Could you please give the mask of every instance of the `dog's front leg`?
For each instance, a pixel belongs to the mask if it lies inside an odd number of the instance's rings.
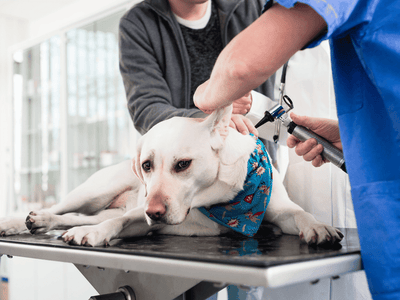
[[[0,222],[0,236],[6,236],[18,234],[26,230],[25,222],[25,218],[21,217],[8,217],[10,218],[1,219]]]
[[[151,231],[159,228],[159,225],[153,226],[149,226],[145,218],[144,207],[137,207],[125,213],[123,216],[107,220],[97,225],[91,226],[87,226],[75,227],[67,231],[63,235],[63,239],[65,242],[77,245],[92,246],[97,246],[108,245],[111,239],[141,236],[145,235]]]
[[[31,212],[27,218],[25,224],[29,231],[33,234],[37,234],[44,233],[50,230],[55,229],[69,229],[76,226],[92,225],[96,225],[106,220],[118,217],[124,215],[124,208],[113,208],[104,210],[95,215],[86,215],[72,214],[56,215],[52,214],[45,210],[35,213]]]
[[[46,210],[49,214],[60,215],[68,213],[80,213],[88,215],[94,215],[108,207],[113,199],[118,196],[129,190],[136,190],[139,188],[140,184],[139,180],[132,174],[131,167],[131,161],[127,160],[115,165],[107,167],[98,171],[92,175],[83,183],[67,194],[65,198],[59,203]],[[33,215],[38,214],[35,211]]]
[[[310,213],[306,212],[299,206],[290,200],[285,188],[282,183],[279,173],[275,169],[274,176],[274,180],[270,202],[267,207],[264,219],[279,226],[285,234],[299,235],[301,239],[310,245],[331,245],[342,240],[343,234],[337,229],[318,221]]]

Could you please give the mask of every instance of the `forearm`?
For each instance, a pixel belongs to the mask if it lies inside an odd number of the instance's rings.
[[[120,216],[121,222],[121,226],[117,235],[116,238],[127,238],[132,237],[143,236],[147,235],[150,231],[155,231],[165,226],[164,224],[157,224],[150,226],[147,222],[145,216],[144,207],[137,207],[128,211],[121,217]]]
[[[142,53],[143,58],[135,60],[129,57],[121,61],[121,74],[124,82],[129,111],[135,127],[142,135],[148,131],[156,124],[167,119],[177,116],[186,117],[203,117],[206,115],[197,109],[187,109],[176,105],[183,101],[176,101],[173,103],[172,93],[166,81],[158,67],[151,64],[152,60]],[[137,61],[145,61],[146,56],[148,63],[146,67],[138,65]],[[147,72],[151,70],[154,72]]]
[[[210,79],[196,97],[196,104],[198,104],[197,97],[200,93],[200,102],[207,101],[209,110],[228,105],[265,81],[296,52],[301,49],[326,27],[325,21],[309,6],[300,3],[292,8],[288,9],[276,4],[246,29],[232,40],[219,56],[212,72]],[[200,109],[204,108],[199,104]]]
[[[183,87],[180,77],[175,78],[180,83],[175,83],[174,75],[177,71],[171,73],[167,76],[165,70],[167,67],[160,57],[161,52],[157,50],[161,42],[157,37],[153,38],[148,34],[152,26],[141,21],[142,14],[138,10],[135,17],[125,18],[121,18],[119,32],[120,70],[124,84],[129,111],[135,127],[142,135],[153,127],[157,123],[175,116],[196,117],[206,116],[197,109],[185,109],[184,107],[188,99],[180,99]]]

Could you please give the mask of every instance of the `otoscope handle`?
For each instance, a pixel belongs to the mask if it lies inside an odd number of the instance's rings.
[[[345,162],[342,151],[335,147],[326,140],[320,136],[300,125],[295,124],[294,122],[290,122],[288,126],[288,132],[296,137],[301,141],[305,141],[311,138],[317,139],[318,144],[323,145],[324,149],[321,154],[323,157],[347,173],[346,167],[345,166]]]

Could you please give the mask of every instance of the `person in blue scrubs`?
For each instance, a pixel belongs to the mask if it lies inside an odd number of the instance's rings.
[[[400,1],[386,0],[300,0],[279,0],[273,4],[271,0],[266,3],[267,11],[249,27],[235,38],[222,52],[218,58],[209,80],[200,86],[195,93],[195,104],[204,111],[210,111],[230,104],[264,81],[296,52],[306,47],[313,47],[326,39],[330,39],[332,67],[341,141],[348,171],[361,246],[361,254],[371,293],[374,299],[400,299]],[[321,165],[321,161],[314,164]]]

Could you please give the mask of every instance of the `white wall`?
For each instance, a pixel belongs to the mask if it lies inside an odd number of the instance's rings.
[[[62,30],[70,27],[76,24],[87,21],[90,19],[96,19],[105,14],[110,14],[113,10],[117,10],[124,7],[128,8],[141,0],[82,0],[74,2],[60,10],[40,19],[33,21],[29,24],[29,39],[35,39],[39,37],[46,36],[58,30]]]
[[[22,41],[28,37],[28,23],[21,19],[13,18],[0,15],[0,217],[4,216],[6,212],[7,202],[11,195],[12,169],[11,159],[12,131],[12,120],[11,81],[12,79],[10,75],[12,66],[10,60],[9,47],[14,44]]]

